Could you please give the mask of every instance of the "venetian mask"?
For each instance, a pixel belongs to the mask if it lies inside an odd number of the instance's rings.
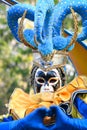
[[[47,72],[43,71],[43,70],[39,68],[36,70],[35,77],[35,81],[34,79],[35,85],[34,84],[35,93],[42,92],[53,92],[57,90],[59,86],[60,88],[61,84],[62,86],[61,79],[60,75],[57,69],[53,69]]]

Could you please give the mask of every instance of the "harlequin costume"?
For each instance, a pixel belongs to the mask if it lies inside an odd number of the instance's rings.
[[[54,3],[55,2],[51,0],[49,1],[45,1],[39,0],[37,3],[36,8],[30,5],[22,4],[18,3],[10,8],[8,11],[8,17],[7,15],[8,23],[8,24],[13,34],[17,40],[22,42],[27,46],[31,47],[32,49],[37,50],[41,55],[41,60],[40,58],[38,62],[35,62],[35,66],[36,65],[42,69],[42,68],[47,71],[51,70],[49,69],[54,69],[53,66],[55,66],[52,61],[52,57],[53,58],[55,54],[65,54],[74,48],[73,44],[77,38],[77,41],[81,41],[87,38],[87,14],[86,16],[87,5],[86,0],[74,1],[66,0],[65,2],[63,1],[59,2],[56,6]],[[43,130],[50,129],[54,130],[61,129],[61,130],[68,129],[78,130],[87,129],[87,118],[86,120],[87,114],[86,112],[87,108],[87,77],[83,76],[78,76],[72,81],[68,84],[64,86],[60,86],[56,91],[52,93],[46,92],[42,93],[38,93],[34,95],[29,95],[25,93],[21,90],[20,89],[16,89],[12,95],[9,104],[9,111],[12,115],[12,118],[8,118],[4,120],[10,121],[11,122],[5,123],[1,123],[0,126],[1,129],[20,130],[24,129],[35,130]],[[62,22],[66,15],[70,13],[71,11],[72,13],[75,25],[75,31],[73,36],[69,36],[65,38],[60,35],[60,30],[62,23]],[[23,21],[25,17],[29,19],[30,20],[34,21],[35,27],[34,25],[34,30],[25,29],[23,33]],[[78,24],[76,16],[74,12],[74,11],[80,14],[82,18],[83,31],[82,32],[78,37],[77,35],[77,31],[78,29],[77,24]],[[18,18],[19,18],[22,17],[20,24],[19,28],[18,26]],[[12,121],[10,120],[17,119],[16,121]],[[45,106],[45,108],[42,107]],[[36,121],[35,119],[36,116]]]

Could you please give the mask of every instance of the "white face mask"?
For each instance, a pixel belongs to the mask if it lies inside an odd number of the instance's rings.
[[[39,68],[38,68],[35,75],[35,82],[36,92],[54,92],[57,88],[61,86],[61,79],[59,73],[57,69],[54,69],[50,71],[46,72],[44,71]]]

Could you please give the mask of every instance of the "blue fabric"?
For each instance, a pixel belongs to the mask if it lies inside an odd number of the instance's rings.
[[[0,123],[0,130],[49,130],[49,128],[44,125],[43,122],[43,118],[47,115],[48,111],[46,108],[39,108],[35,110],[25,117],[25,118],[18,120],[8,122]]]
[[[8,116],[7,118],[3,118],[3,122],[6,122],[13,121],[13,120],[12,116]]]
[[[78,97],[76,97],[74,103],[76,107],[79,112],[80,114],[81,112],[81,115],[85,118],[87,118],[87,104]]]
[[[8,122],[2,122],[4,123],[0,123],[0,130],[10,130],[9,127],[10,122],[6,123]]]
[[[83,29],[82,27],[82,33],[78,36],[77,40],[78,39],[81,41],[87,38],[87,21],[86,23],[87,19],[87,16],[85,11],[87,11],[84,9],[87,9],[87,1],[85,0],[71,0],[73,1],[69,0],[64,0],[66,1],[62,0],[61,1],[60,3],[56,5],[54,12],[55,17],[54,20],[54,26],[53,24],[54,30],[56,34],[57,36],[57,34],[60,35],[60,30],[62,25],[62,21],[65,19],[66,15],[70,13],[71,11],[70,12],[70,7],[72,7],[75,11],[76,12],[81,16],[82,20],[82,25]]]
[[[10,28],[13,35],[19,42],[20,40],[18,34],[18,19],[23,16],[24,11],[27,10],[26,18],[32,21],[34,21],[34,17],[35,7],[31,5],[27,4],[17,4],[13,6],[8,10],[7,15],[7,19],[9,28]]]
[[[56,118],[55,124],[51,126],[50,130],[87,130],[87,119],[77,119],[68,117],[59,107],[60,106],[51,106],[50,109],[50,114],[51,116],[55,114]]]
[[[32,112],[24,118],[19,120],[7,122],[0,123],[0,130],[50,130],[48,129],[53,130],[87,130],[87,119],[77,119],[69,117],[61,110],[59,106],[51,106],[50,109],[43,108],[39,108]],[[55,115],[55,123],[49,126],[45,126],[43,123],[43,118],[46,116],[52,116]]]
[[[54,1],[55,0],[47,0],[41,1],[43,0],[38,0],[36,7],[35,14],[35,20],[34,24],[35,22],[35,27],[34,29],[37,40],[39,42],[38,49],[43,55],[46,55],[52,53],[53,49],[52,37],[52,33],[53,17]]]

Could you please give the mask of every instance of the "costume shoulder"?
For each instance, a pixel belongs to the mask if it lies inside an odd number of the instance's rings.
[[[80,90],[75,92],[74,94],[73,92],[72,99],[72,116],[75,118],[87,118],[87,89],[82,89],[80,89]],[[86,88],[87,88],[87,78],[84,76],[83,75],[84,80],[84,84]]]

